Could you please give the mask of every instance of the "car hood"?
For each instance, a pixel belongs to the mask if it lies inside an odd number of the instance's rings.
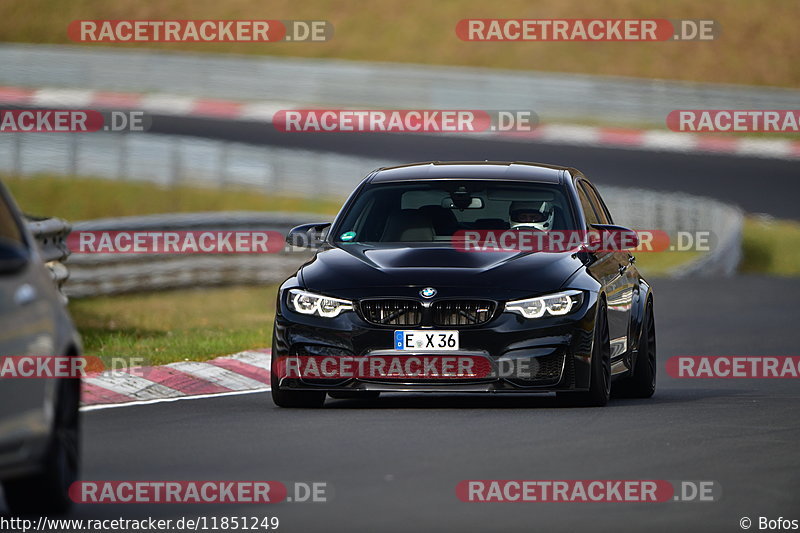
[[[420,288],[435,287],[441,296],[454,296],[474,293],[496,298],[521,294],[525,295],[559,289],[570,276],[583,265],[574,253],[516,252],[470,252],[460,251],[450,246],[434,245],[366,245],[351,243],[346,245],[328,247],[318,252],[313,259],[302,267],[300,273],[301,280],[306,288],[323,292],[335,291],[342,296],[397,295],[416,296]],[[446,290],[457,288],[458,292]]]

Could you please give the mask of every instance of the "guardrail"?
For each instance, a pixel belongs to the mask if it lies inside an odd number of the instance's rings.
[[[68,263],[71,273],[70,280],[65,289],[68,295],[75,298],[172,288],[217,286],[235,284],[270,284],[280,282],[311,256],[309,251],[297,253],[249,254],[180,255],[160,254],[72,254]],[[292,227],[307,222],[320,220],[320,214],[242,212],[212,212],[206,213],[172,214],[102,219],[76,223],[73,231],[138,231],[245,230],[276,231],[286,234]]]
[[[36,242],[42,259],[49,270],[55,284],[64,295],[63,286],[69,276],[69,271],[63,263],[68,257],[70,253],[66,243],[66,239],[71,230],[70,224],[64,220],[57,218],[50,218],[26,216],[26,223]]]
[[[96,90],[131,92],[150,92],[285,103],[297,105],[381,108],[480,109],[496,110],[513,109],[533,110],[543,119],[556,120],[663,125],[668,112],[677,109],[795,109],[800,101],[800,91],[792,89],[711,84],[586,75],[354,61],[179,53],[112,48],[16,44],[2,44],[0,48],[0,84],[35,87],[88,88]]]
[[[232,185],[257,187],[272,194],[321,197],[344,197],[372,169],[400,162],[383,159],[366,158],[288,148],[266,147],[180,136],[155,134],[120,134],[97,132],[85,135],[54,133],[18,133],[0,136],[0,171],[19,176],[47,173],[102,177],[107,179],[148,181],[167,186],[182,185],[226,187]]]
[[[665,231],[674,237],[680,232],[691,233],[706,231],[710,234],[710,250],[691,263],[679,266],[670,273],[673,277],[706,276],[731,276],[735,274],[742,256],[741,243],[744,215],[738,207],[714,199],[681,193],[668,193],[648,190],[615,188],[597,185],[616,223],[636,229],[645,230],[655,229]]]

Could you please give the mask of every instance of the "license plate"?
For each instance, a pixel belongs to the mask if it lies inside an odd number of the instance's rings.
[[[395,336],[394,349],[399,350],[438,351],[455,351],[459,350],[459,332],[456,330],[395,330]]]

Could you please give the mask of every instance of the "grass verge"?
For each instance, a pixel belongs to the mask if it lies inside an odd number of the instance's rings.
[[[276,290],[275,286],[234,287],[167,291],[140,294],[72,300],[70,304],[70,312],[83,338],[86,355],[102,357],[107,364],[111,357],[144,357],[146,366],[186,360],[201,361],[244,350],[268,347],[271,343]]]
[[[659,277],[668,275],[674,270],[681,266],[690,262],[700,256],[702,252],[690,251],[664,251],[660,252],[636,253],[636,266],[641,271],[644,276]]]
[[[800,223],[795,221],[778,220],[760,217],[747,217],[744,224],[742,245],[743,257],[740,267],[740,272],[766,274],[780,276],[800,276]]]
[[[341,201],[271,195],[256,190],[231,186],[221,189],[186,186],[164,187],[151,183],[118,181],[94,178],[76,178],[48,175],[14,178],[4,175],[0,176],[24,212],[33,215],[56,216],[72,221],[100,218],[180,212],[224,211],[228,210],[283,211],[335,214],[341,206]]]

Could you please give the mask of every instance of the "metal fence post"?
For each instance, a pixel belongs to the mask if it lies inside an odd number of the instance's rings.
[[[182,160],[180,150],[181,147],[180,140],[173,140],[171,156],[170,175],[169,177],[171,186],[177,186],[182,180]]]
[[[218,145],[218,181],[220,188],[224,188],[227,184],[228,178],[229,145],[228,142],[220,142]]]
[[[73,134],[68,138],[70,139],[68,152],[69,162],[68,167],[70,176],[78,176],[78,157],[79,147],[78,145],[79,139],[77,134]]]
[[[117,154],[118,154],[117,169],[117,180],[123,180],[127,175],[127,161],[128,157],[127,134],[123,134],[118,137],[117,136],[119,148]]]
[[[278,176],[275,172],[274,159],[271,155],[270,151],[267,147],[264,151],[265,192],[274,194],[277,189],[277,180]]]

